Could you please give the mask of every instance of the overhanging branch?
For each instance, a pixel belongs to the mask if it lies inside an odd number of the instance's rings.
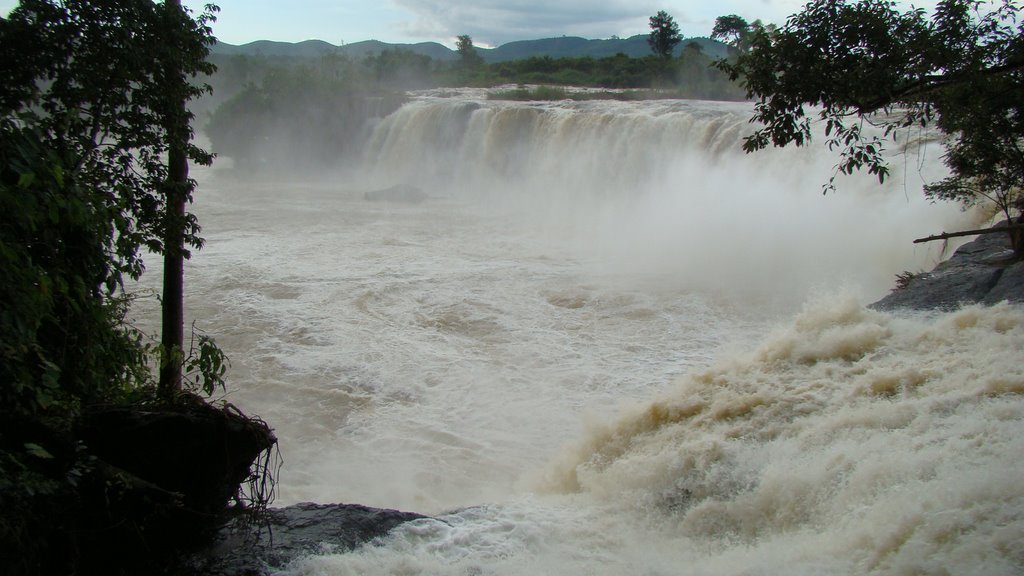
[[[961,73],[924,76],[897,89],[891,93],[862,104],[854,104],[860,114],[872,113],[884,107],[909,98],[918,98],[930,92],[963,82],[968,81],[976,75],[992,76],[1024,70],[1024,60],[1012,60],[1004,64],[968,73]]]
[[[939,240],[945,240],[950,238],[977,235],[989,234],[993,233],[1008,232],[1012,230],[1024,229],[1024,224],[1019,223],[983,229],[970,230],[948,233],[944,233],[914,240],[913,243],[922,243]]]

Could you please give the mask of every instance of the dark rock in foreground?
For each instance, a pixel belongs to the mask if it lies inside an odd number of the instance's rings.
[[[61,528],[70,540],[52,544],[55,556],[65,553],[74,567],[60,573],[97,574],[159,574],[179,557],[180,551],[199,544],[216,531],[218,519],[251,476],[251,468],[262,454],[268,454],[277,441],[271,429],[261,420],[244,415],[228,405],[216,407],[191,394],[184,394],[172,403],[132,405],[92,406],[85,408],[76,436],[83,451],[87,450],[88,467],[78,482],[74,503],[69,506],[67,526]]]
[[[221,529],[214,543],[208,548],[194,555],[187,563],[187,573],[215,576],[261,576],[281,567],[297,557],[316,552],[347,552],[384,535],[400,524],[424,517],[418,514],[371,508],[359,505],[303,503],[287,507],[268,509],[262,526],[246,526],[244,517],[237,518]]]
[[[1024,261],[1014,256],[1006,233],[993,233],[984,235],[958,248],[952,257],[936,266],[931,272],[913,276],[906,285],[871,305],[872,308],[884,310],[903,309],[928,310],[933,309],[950,310],[964,304],[995,304],[1005,300],[1012,302],[1024,302]]]
[[[102,461],[167,493],[179,496],[186,510],[193,514],[214,515],[222,511],[250,474],[250,467],[260,454],[270,449],[277,441],[267,424],[227,407],[216,407],[197,398],[176,406],[150,409],[128,406],[98,407],[86,413],[81,432],[82,439]]]

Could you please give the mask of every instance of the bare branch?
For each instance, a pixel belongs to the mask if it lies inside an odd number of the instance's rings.
[[[1004,226],[1000,226],[983,229],[979,229],[940,234],[914,240],[913,243],[923,243],[938,240],[945,240],[949,238],[996,233],[1008,232],[1012,230],[1024,229],[1024,223],[1017,223]]]

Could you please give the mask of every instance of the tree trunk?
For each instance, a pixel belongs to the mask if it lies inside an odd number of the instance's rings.
[[[164,240],[164,268],[162,306],[162,354],[158,388],[161,398],[171,400],[182,388],[183,335],[184,317],[184,254],[182,225],[184,221],[186,199],[184,189],[188,179],[188,162],[182,146],[175,143],[169,153],[169,170],[167,187],[166,212],[167,225]]]
[[[189,137],[188,127],[181,124],[187,121],[184,100],[171,102],[165,122],[166,133],[169,140],[168,167],[168,179],[165,186],[164,269],[162,307],[162,334],[161,339],[162,353],[157,394],[164,400],[171,400],[181,391],[182,385],[184,306],[184,231],[189,169],[186,151]],[[173,61],[167,63],[166,77],[167,83],[166,90],[168,94],[180,94],[185,93],[172,84],[186,81]],[[165,0],[165,8],[169,10],[182,10],[180,0]]]
[[[1016,223],[1017,227],[1009,232],[1012,247],[1017,257],[1024,256],[1024,213],[1018,216]]]

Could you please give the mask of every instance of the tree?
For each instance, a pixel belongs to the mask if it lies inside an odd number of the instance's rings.
[[[158,4],[148,0],[22,0],[6,19],[0,19],[0,274],[5,279],[0,288],[0,502],[6,510],[0,524],[0,552],[7,574],[77,572],[71,564],[86,550],[74,540],[91,526],[84,504],[95,493],[106,512],[126,487],[130,474],[118,472],[115,482],[101,476],[102,456],[83,439],[82,413],[99,405],[122,407],[135,400],[153,398],[152,348],[125,319],[129,298],[124,294],[123,277],[138,279],[144,269],[142,250],[188,258],[188,247],[201,247],[197,219],[185,211],[195,185],[187,176],[187,161],[210,163],[211,157],[192,143],[191,115],[184,104],[206,88],[189,80],[213,70],[205,60],[212,37],[209,26],[215,6],[195,20],[174,1]],[[200,337],[199,355],[184,359],[179,338],[176,350],[167,348],[175,363],[201,375],[202,386],[223,381],[223,355]],[[129,525],[141,535],[146,528],[123,518],[103,528]],[[115,538],[99,530],[96,539]]]
[[[161,188],[164,197],[163,228],[164,277],[162,305],[160,378],[157,391],[165,401],[171,401],[181,393],[182,369],[185,363],[184,338],[184,260],[190,256],[186,245],[202,247],[197,219],[185,211],[196,188],[196,181],[188,177],[188,160],[207,165],[213,163],[213,157],[192,143],[195,133],[191,127],[194,117],[188,110],[188,101],[210,90],[208,85],[197,86],[189,81],[201,74],[211,75],[214,71],[207,58],[215,41],[209,24],[213,22],[217,7],[207,3],[205,14],[198,19],[193,19],[178,0],[164,0],[160,14],[158,29],[161,33],[154,87],[164,96],[155,98],[154,112],[161,116],[167,151],[167,176]],[[216,346],[205,345],[200,348],[216,357],[212,361],[218,367],[223,365],[222,355]],[[208,381],[205,385],[209,390],[212,386]]]
[[[764,30],[771,34],[775,29],[774,25],[765,25],[759,20],[749,23],[743,18],[737,15],[721,16],[717,18],[710,37],[725,43],[731,48],[731,53],[745,52],[749,50],[752,37],[755,31]]]
[[[969,205],[982,201],[991,201],[1008,221],[1015,214],[1024,219],[1024,105],[1024,21],[1015,31],[1005,23],[1019,14],[1019,7],[1007,1],[1001,10],[975,23],[963,6],[940,6],[936,32],[946,36],[939,48],[946,66],[961,79],[938,86],[931,98],[937,114],[936,126],[945,133],[957,136],[947,141],[945,162],[952,172],[950,177],[926,187],[926,192],[933,198],[953,200]],[[1021,229],[1011,232],[1014,249],[1024,253]],[[973,37],[964,32],[972,29],[980,31]]]
[[[719,16],[716,20],[712,31],[711,38],[721,41],[737,49],[741,40],[750,34],[750,27],[745,19],[737,15]]]
[[[132,385],[146,365],[141,350],[133,344],[133,332],[121,325],[122,300],[105,298],[105,286],[117,279],[118,273],[110,258],[115,235],[115,211],[103,196],[82,185],[74,168],[80,161],[72,151],[55,150],[33,116],[0,118],[0,272],[4,279],[0,294],[0,449],[3,453],[11,430],[47,413],[55,420],[73,416],[78,404],[107,401]],[[0,454],[0,473],[7,467]]]
[[[1024,45],[1024,23],[1019,22],[1020,8],[1011,0],[1003,0],[994,6],[973,0],[941,0],[929,19],[924,10],[897,11],[894,2],[879,0],[838,1],[814,0],[779,29],[752,29],[749,51],[717,64],[735,80],[741,78],[749,96],[756,99],[753,119],[762,126],[745,140],[744,149],[749,152],[769,146],[803,145],[811,141],[813,123],[822,123],[827,144],[841,155],[825,191],[834,190],[836,176],[865,168],[882,182],[889,174],[884,146],[904,128],[933,126],[946,135],[945,162],[952,174],[946,180],[926,186],[926,194],[932,198],[955,200],[967,206],[988,198],[1009,219],[1021,219],[1021,188],[1024,183]],[[1011,231],[1011,244],[1020,253],[1024,248],[1018,229]]]
[[[162,29],[169,33],[163,47],[171,57],[162,58],[157,76],[157,88],[163,91],[166,99],[161,102],[163,127],[166,134],[167,158],[167,175],[163,187],[164,203],[163,249],[164,263],[162,314],[161,354],[158,390],[163,400],[171,400],[182,390],[182,368],[184,356],[184,260],[188,254],[185,246],[188,223],[186,208],[196,184],[189,179],[189,148],[193,135],[191,124],[192,117],[187,108],[188,101],[196,95],[189,81],[189,76],[200,70],[190,73],[184,69],[179,55],[189,54],[191,49],[200,62],[205,62],[209,52],[208,46],[213,42],[208,28],[205,37],[191,34],[193,21],[183,9],[179,0],[164,0],[162,15],[165,23]],[[213,159],[203,154],[200,160],[208,164]],[[189,31],[182,35],[178,30]]]
[[[187,161],[209,163],[213,158],[193,144],[188,100],[208,90],[191,80],[214,69],[207,61],[214,6],[196,20],[174,0],[160,4],[147,0],[22,0],[6,19],[0,19],[0,277],[0,447],[0,555],[5,561],[5,574],[91,573],[96,562],[118,574],[117,560],[145,563],[149,573],[161,547],[180,545],[172,533],[193,534],[190,530],[167,530],[175,520],[212,518],[241,480],[228,479],[207,461],[201,467],[215,471],[194,490],[147,466],[153,461],[110,446],[126,434],[98,414],[143,415],[135,421],[168,421],[152,414],[213,418],[248,429],[245,416],[201,403],[180,401],[182,363],[191,389],[223,387],[224,354],[201,335],[186,358],[181,348],[181,275],[167,274],[178,293],[164,292],[164,302],[178,297],[178,343],[164,347],[161,361],[178,363],[178,378],[171,388],[157,391],[152,372],[154,347],[124,319],[131,298],[124,292],[123,277],[138,279],[144,270],[143,249],[180,259],[202,245],[197,221],[185,210],[195,186],[187,174]],[[159,461],[194,478],[203,475],[173,461],[173,451],[202,461],[206,437],[217,460],[240,453],[220,442],[229,438],[203,427],[203,441],[190,441],[184,425],[173,432],[160,428],[169,446],[153,446],[154,438],[129,440],[162,455]],[[275,443],[268,427],[256,424],[259,445]],[[120,555],[110,567],[110,549],[145,551]],[[226,466],[239,471],[250,450]],[[266,505],[266,495],[255,494],[255,509]]]
[[[7,574],[43,574],[38,565],[48,556],[46,535],[60,530],[62,510],[72,504],[73,485],[92,463],[69,452],[62,437],[74,428],[81,406],[114,400],[134,383],[136,374],[147,369],[130,332],[124,330],[118,303],[104,297],[104,285],[114,273],[108,256],[115,228],[107,202],[76,179],[74,154],[53,149],[37,123],[30,117],[0,119],[0,274],[4,279],[0,286],[0,499],[5,511],[0,523],[0,552]]]
[[[457,37],[456,50],[460,57],[460,62],[463,67],[468,68],[473,68],[477,67],[483,63],[483,59],[477,51],[474,46],[472,39],[469,35],[461,35]]]
[[[649,35],[648,39],[648,43],[654,54],[663,58],[668,59],[672,57],[674,49],[682,40],[680,29],[678,25],[671,16],[664,11],[660,11],[654,16],[650,17],[649,24],[652,31]]]
[[[84,187],[105,191],[117,227],[111,290],[120,283],[120,273],[136,279],[143,272],[142,247],[164,255],[165,281],[162,302],[164,309],[160,388],[166,399],[181,389],[181,367],[184,362],[182,261],[189,256],[188,247],[199,248],[202,244],[196,219],[185,211],[196,183],[188,178],[188,161],[209,165],[213,157],[192,143],[191,115],[185,104],[208,90],[207,86],[190,82],[196,75],[213,73],[206,57],[214,40],[209,25],[217,9],[212,5],[195,21],[177,0],[156,4],[148,0],[49,1],[24,0],[11,14],[3,29],[4,50],[18,53],[0,72],[9,89],[1,102],[5,116],[36,108],[44,113],[38,118],[46,138],[59,153],[71,153],[77,160],[75,176]]]
[[[111,231],[91,238],[106,258],[102,276],[92,278],[90,290],[102,286],[108,296],[121,287],[123,275],[137,280],[143,271],[142,248],[164,254],[171,267],[163,299],[165,307],[176,308],[165,327],[178,335],[164,347],[164,363],[178,366],[169,395],[180,388],[180,369],[183,363],[180,260],[189,256],[188,248],[202,246],[197,219],[184,211],[196,184],[188,178],[188,161],[209,165],[213,157],[192,143],[191,113],[185,108],[188,101],[206,92],[209,87],[189,80],[214,69],[206,60],[213,37],[209,25],[217,9],[212,5],[196,20],[174,0],[157,5],[149,0],[71,0],[67,1],[23,0],[6,20],[0,20],[0,54],[8,56],[0,70],[0,111],[3,121],[30,128],[36,147],[60,160],[60,187],[71,181],[87,198],[91,213],[100,214]],[[20,178],[36,179],[36,171],[16,167]],[[4,133],[9,138],[25,138],[23,133],[12,129]]]

